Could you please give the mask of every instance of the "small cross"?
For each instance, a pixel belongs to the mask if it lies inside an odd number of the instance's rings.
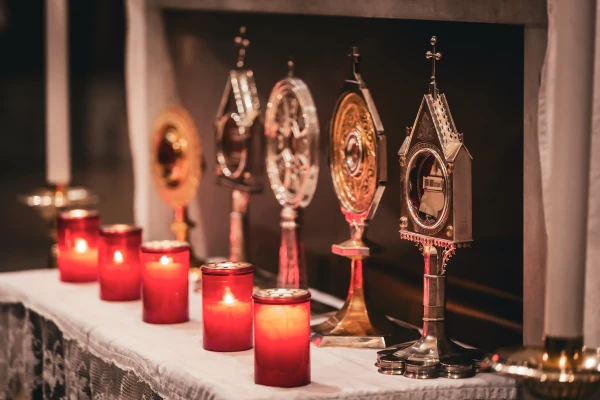
[[[241,68],[244,66],[244,62],[246,50],[250,46],[250,41],[245,38],[246,30],[246,26],[241,26],[239,35],[235,37],[234,41],[235,45],[239,48],[238,60],[236,64],[237,68]]]
[[[349,54],[349,57],[351,57],[353,61],[353,71],[355,75],[360,74],[360,67],[361,57],[359,53],[359,47],[357,46],[353,46],[352,49],[351,54]]]
[[[439,61],[442,57],[442,53],[436,51],[436,47],[437,37],[433,35],[430,41],[432,46],[432,50],[426,52],[426,59],[432,59],[432,72],[430,86],[429,90],[433,97],[437,97],[438,92],[436,83],[435,78],[435,65],[436,61]]]
[[[289,77],[293,77],[294,75],[294,68],[295,66],[294,61],[292,56],[290,56],[287,63],[288,67],[288,75]]]

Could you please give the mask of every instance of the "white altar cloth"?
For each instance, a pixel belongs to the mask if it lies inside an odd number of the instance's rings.
[[[311,347],[312,383],[305,387],[285,389],[255,385],[253,377],[253,350],[235,353],[219,353],[202,350],[201,317],[201,295],[190,292],[190,321],[182,324],[168,325],[152,325],[142,322],[142,301],[118,303],[100,301],[98,284],[67,284],[59,282],[57,270],[38,270],[33,271],[0,274],[0,304],[22,303],[24,307],[55,323],[65,339],[75,340],[81,349],[105,361],[107,366],[134,373],[162,397],[173,399],[310,399],[412,399],[517,399],[520,391],[511,379],[487,373],[463,380],[435,379],[426,381],[379,374],[374,366],[376,355],[374,350]]]

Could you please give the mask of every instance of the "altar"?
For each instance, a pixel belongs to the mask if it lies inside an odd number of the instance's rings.
[[[379,374],[373,366],[376,351],[365,349],[326,348],[311,347],[312,384],[303,387],[287,389],[255,385],[253,374],[253,350],[229,353],[203,351],[201,330],[202,310],[201,295],[190,291],[190,322],[172,325],[151,325],[141,321],[141,301],[118,303],[98,301],[99,284],[68,284],[59,282],[57,271],[36,269],[35,271],[0,274],[0,393],[10,399],[31,392],[34,398],[58,398],[179,399],[319,399],[383,400],[394,399],[520,399],[520,389],[512,379],[488,373],[464,380],[440,379],[432,380],[416,380],[403,377]],[[313,297],[328,301],[327,297],[313,292]]]

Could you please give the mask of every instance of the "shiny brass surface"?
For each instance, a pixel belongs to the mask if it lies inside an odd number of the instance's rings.
[[[401,198],[400,239],[414,241],[424,255],[423,336],[410,346],[395,352],[392,357],[405,361],[405,376],[417,379],[429,379],[441,376],[454,379],[472,376],[476,369],[483,369],[480,352],[467,349],[448,339],[445,332],[445,282],[446,266],[457,248],[463,247],[472,240],[471,177],[471,157],[462,141],[462,135],[458,134],[444,96],[438,92],[435,76],[435,62],[441,58],[441,53],[436,52],[435,45],[438,39],[433,36],[430,42],[433,48],[426,53],[426,58],[432,59],[432,71],[429,92],[423,99],[414,123],[398,152],[401,171]]]
[[[192,118],[186,110],[178,106],[170,106],[161,112],[155,121],[152,142],[151,154],[153,166],[152,170],[155,186],[160,196],[168,205],[174,209],[174,220],[170,227],[177,241],[189,242],[189,231],[193,224],[187,217],[187,206],[197,191],[202,174],[201,141]],[[199,268],[202,262],[196,258],[194,251],[190,249],[190,277],[194,280],[200,280]]]
[[[56,217],[60,211],[75,208],[84,208],[93,206],[99,203],[99,196],[87,189],[82,187],[70,187],[66,185],[52,185],[46,188],[38,189],[28,194],[20,195],[18,198],[20,202],[37,211],[46,223],[48,228],[48,236],[51,242],[48,258],[48,266],[51,268],[57,268],[56,259],[57,255],[56,242]]]
[[[363,214],[369,210],[375,199],[376,190],[378,185],[377,178],[377,133],[365,101],[356,93],[348,93],[342,99],[334,118],[331,137],[331,167],[334,186],[343,207],[353,214]]]
[[[523,382],[526,389],[536,396],[546,399],[564,400],[577,399],[587,399],[600,392],[600,349],[589,349],[582,346],[582,338],[572,339],[546,338],[544,346],[530,346],[501,349],[487,361],[491,364],[492,370],[500,374],[511,376]]]
[[[351,279],[347,299],[342,308],[328,320],[313,327],[314,334],[311,341],[319,346],[327,346],[369,348],[385,348],[391,340],[405,341],[415,334],[408,329],[395,328],[397,335],[392,339],[392,324],[374,324],[375,320],[382,320],[379,315],[371,315],[366,306],[363,288],[363,261],[380,247],[367,239],[366,235],[369,222],[376,210],[385,187],[387,175],[385,134],[373,100],[360,74],[360,55],[357,47],[353,47],[350,55],[352,62],[352,72],[350,78],[345,81],[330,122],[329,136],[330,170],[335,190],[341,205],[341,209],[350,227],[350,239],[332,246],[332,252],[351,259]]]
[[[328,347],[354,347],[383,348],[386,346],[385,341],[386,334],[374,327],[370,319],[368,311],[365,303],[363,287],[363,266],[361,257],[352,258],[351,271],[351,281],[347,298],[343,306],[336,314],[326,321],[312,328],[317,335],[313,338],[313,342],[319,346]],[[357,336],[361,339],[356,340]]]

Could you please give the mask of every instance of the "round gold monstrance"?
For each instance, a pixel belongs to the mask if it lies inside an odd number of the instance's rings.
[[[331,172],[334,186],[342,205],[349,213],[357,215],[367,213],[373,204],[378,184],[377,170],[378,166],[377,157],[377,131],[365,101],[356,93],[350,92],[341,99],[334,117],[330,147]]]
[[[151,151],[153,176],[156,187],[161,197],[169,206],[176,208],[185,207],[193,197],[199,185],[201,174],[201,143],[195,126],[188,112],[180,107],[174,106],[166,109],[158,116],[154,126]]]

